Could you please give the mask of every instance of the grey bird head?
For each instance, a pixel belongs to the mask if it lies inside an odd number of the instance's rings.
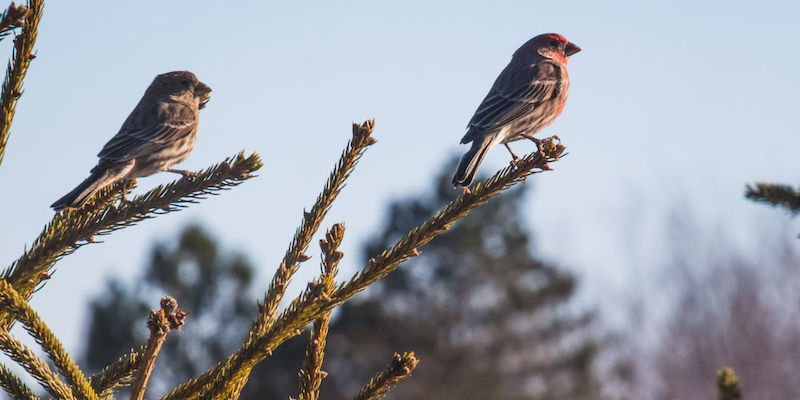
[[[201,110],[209,100],[209,94],[212,90],[208,85],[198,80],[195,74],[189,71],[174,71],[158,75],[153,81],[146,91],[145,96],[162,96],[188,101],[196,101]]]

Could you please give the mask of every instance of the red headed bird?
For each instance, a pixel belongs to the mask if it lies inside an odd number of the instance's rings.
[[[478,108],[467,127],[468,131],[461,140],[461,144],[472,143],[472,147],[462,158],[452,182],[455,185],[467,186],[471,184],[478,168],[489,149],[500,143],[504,144],[513,157],[512,165],[518,158],[507,143],[527,138],[539,144],[539,140],[532,135],[551,124],[562,111],[566,103],[569,86],[569,79],[567,71],[568,57],[580,51],[580,48],[559,34],[548,33],[536,36],[525,43],[515,52],[509,64],[500,74],[489,92]]]

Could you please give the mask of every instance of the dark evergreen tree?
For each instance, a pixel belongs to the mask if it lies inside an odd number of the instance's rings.
[[[98,370],[129,350],[131,342],[145,344],[149,332],[145,325],[149,309],[157,307],[161,295],[169,295],[177,299],[182,308],[191,313],[182,333],[170,335],[157,361],[158,374],[154,375],[150,388],[157,394],[200,373],[217,361],[225,358],[239,346],[250,325],[254,310],[254,292],[251,287],[254,268],[243,256],[222,254],[216,240],[207,232],[197,226],[189,226],[181,234],[177,247],[173,248],[159,244],[155,246],[143,279],[137,279],[133,285],[126,285],[114,279],[104,293],[90,304],[90,325],[86,350],[86,365],[92,370]],[[253,378],[267,374],[268,380],[252,379],[247,391],[278,391],[295,384],[295,371],[288,368],[271,368],[271,363],[262,363],[253,373]],[[302,360],[302,343],[295,339],[276,350],[277,358],[286,352],[291,354],[286,357],[288,365],[299,367]]]
[[[424,249],[423,255],[410,261],[385,279],[375,284],[366,294],[341,308],[329,335],[329,347],[326,367],[333,373],[322,388],[338,392],[328,398],[343,399],[394,350],[414,350],[421,360],[413,376],[391,394],[394,399],[598,399],[592,366],[598,347],[586,328],[592,319],[589,313],[575,317],[563,308],[575,291],[575,278],[540,259],[533,252],[532,236],[527,228],[524,212],[527,189],[523,186],[476,210],[454,227],[452,231],[439,237]],[[453,163],[443,170],[428,195],[397,200],[390,205],[385,229],[366,245],[366,257],[374,255],[394,242],[412,227],[420,223],[457,194],[449,181]]]

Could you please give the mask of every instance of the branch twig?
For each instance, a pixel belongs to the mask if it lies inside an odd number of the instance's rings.
[[[113,185],[103,190],[85,206],[79,209],[62,211],[54,216],[52,220],[24,254],[3,272],[2,276],[27,300],[36,288],[49,277],[49,272],[55,262],[86,244],[94,242],[94,237],[108,234],[161,214],[179,210],[208,196],[236,186],[253,177],[252,173],[262,166],[259,156],[254,153],[247,158],[241,152],[238,156],[227,159],[223,162],[199,172],[197,177],[185,177],[166,185],[160,185],[144,194],[135,197],[129,204],[117,208],[111,205],[116,191],[121,188],[117,185]],[[0,329],[9,327],[11,321],[7,318],[3,318]]]
[[[15,400],[39,400],[38,396],[35,396],[31,389],[15,375],[4,365],[0,364],[0,386]]]
[[[27,372],[43,386],[45,390],[57,399],[75,400],[69,388],[58,378],[57,374],[50,369],[45,361],[40,358],[32,351],[18,340],[6,332],[0,332],[0,349],[13,360],[23,367]]]
[[[17,6],[12,2],[0,18],[0,39],[2,39],[12,31],[25,25],[25,20],[30,14],[30,10],[24,6]]]
[[[372,378],[369,382],[354,398],[354,400],[380,400],[399,382],[409,377],[411,373],[415,368],[419,361],[415,357],[413,352],[401,354],[394,353],[393,360],[387,366]]]
[[[306,350],[305,359],[299,375],[300,388],[298,400],[317,400],[319,396],[319,388],[323,379],[328,375],[322,370],[322,366],[331,312],[327,312],[314,321],[310,339]],[[340,223],[334,225],[327,233],[325,238],[320,240],[320,247],[323,255],[321,269],[321,277],[316,281],[310,283],[312,290],[319,290],[322,297],[329,297],[335,286],[334,280],[338,270],[337,266],[344,254],[338,249],[342,242],[345,229],[344,224]]]
[[[717,371],[717,378],[718,400],[741,400],[742,396],[741,385],[732,368],[728,367],[725,367]]]
[[[188,313],[179,309],[177,301],[173,298],[169,297],[163,297],[160,304],[161,308],[158,310],[151,310],[150,316],[147,324],[150,331],[150,336],[146,346],[142,360],[142,365],[139,372],[131,393],[130,400],[142,400],[146,387],[154,366],[156,358],[166,338],[167,334],[173,330],[178,329],[182,326]]]
[[[11,61],[8,66],[0,95],[0,165],[2,163],[8,140],[10,127],[14,117],[16,104],[22,94],[22,84],[31,62],[35,57],[33,50],[38,33],[38,25],[42,15],[43,5],[43,0],[29,0],[23,26],[20,34],[14,38],[14,47]]]
[[[747,185],[745,197],[754,201],[765,203],[777,207],[781,207],[789,211],[794,215],[800,213],[800,190],[787,185],[764,183],[758,183],[754,185]]]
[[[97,395],[80,369],[55,335],[28,303],[17,293],[9,283],[4,280],[0,280],[0,307],[16,319],[22,322],[25,328],[41,346],[79,398],[83,400],[99,400]]]

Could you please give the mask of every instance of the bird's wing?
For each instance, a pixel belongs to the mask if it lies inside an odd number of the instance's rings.
[[[557,92],[560,79],[542,74],[537,65],[520,68],[508,67],[502,72],[468,124],[468,131],[461,143],[468,143],[476,137],[506,125],[531,112],[543,102],[552,98]]]
[[[125,161],[156,152],[161,150],[178,140],[190,134],[195,130],[197,125],[196,114],[188,107],[178,103],[174,103],[169,105],[157,104],[150,108],[137,106],[125,122],[120,130],[103,148],[98,155],[102,159],[108,161]]]

